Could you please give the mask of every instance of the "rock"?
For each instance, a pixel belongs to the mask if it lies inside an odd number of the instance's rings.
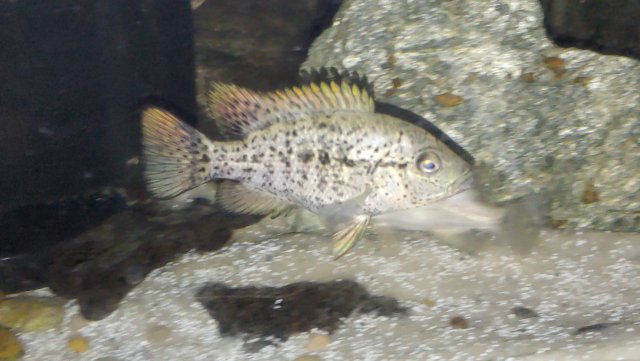
[[[316,39],[302,68],[329,66],[359,71],[373,80],[379,104],[390,103],[412,111],[432,122],[474,156],[477,164],[489,169],[478,182],[481,191],[492,204],[501,204],[535,193],[543,200],[540,208],[545,219],[566,228],[588,228],[621,231],[640,231],[640,142],[640,118],[636,115],[640,104],[640,64],[634,59],[605,56],[588,51],[559,49],[547,38],[542,23],[542,9],[536,0],[497,0],[476,2],[460,0],[419,0],[408,2],[377,0],[374,7],[369,0],[353,0],[345,2],[336,15],[333,26]],[[434,96],[450,92],[464,98],[464,104],[453,107],[441,107]],[[593,182],[598,193],[598,202],[585,204],[581,199],[586,182]],[[402,86],[387,94],[396,78],[402,79]],[[593,79],[587,83],[574,82],[578,77]],[[533,77],[519,78],[523,74],[532,73]]]
[[[469,321],[463,317],[461,316],[455,316],[450,319],[450,326],[456,329],[465,329],[469,327]]]
[[[57,298],[49,297],[16,296],[0,300],[0,325],[25,332],[44,331],[56,328],[61,325],[64,315],[64,301]]]
[[[196,202],[188,208],[178,211],[154,211],[150,209],[131,209],[111,217],[99,226],[82,234],[73,240],[57,246],[53,251],[54,263],[49,268],[49,286],[56,294],[69,298],[77,298],[82,316],[90,321],[104,318],[116,309],[123,297],[146,277],[148,273],[192,249],[203,251],[212,251],[220,248],[230,239],[232,230],[257,222],[262,217],[233,215],[219,212],[217,208],[207,204]]]
[[[9,329],[0,328],[0,361],[14,361],[20,359],[24,352],[23,347],[21,343],[13,333]]]
[[[437,95],[435,98],[438,104],[444,107],[453,107],[462,104],[463,100],[463,98],[457,95],[448,92]]]
[[[207,1],[194,12],[197,96],[201,111],[199,118],[205,121],[198,125],[207,134],[219,134],[207,112],[207,95],[212,81],[232,82],[259,90],[273,89],[296,82],[299,67],[305,58],[307,50],[313,40],[324,29],[329,25],[342,0],[272,0],[267,2],[260,0],[236,0],[232,1]]]
[[[329,344],[331,340],[330,336],[323,334],[314,333],[310,335],[309,340],[305,348],[310,352],[317,352],[326,349]]]
[[[89,341],[86,337],[77,335],[70,337],[67,344],[69,348],[73,351],[77,353],[83,353],[88,351],[89,349]]]
[[[609,0],[605,2],[595,1],[549,0],[540,0],[545,15],[544,22],[548,35],[561,46],[568,46],[589,49],[607,54],[614,54],[630,56],[640,59],[640,44],[638,40],[640,36],[640,25],[637,20],[640,16],[640,5],[639,1],[619,0]]]
[[[532,309],[520,306],[516,306],[511,309],[511,313],[515,315],[517,317],[521,319],[531,318],[535,318],[539,317],[538,313]]]
[[[198,291],[196,298],[207,310],[211,316],[217,320],[220,333],[224,336],[233,336],[239,334],[264,340],[271,338],[286,340],[291,334],[308,331],[314,328],[330,333],[338,328],[341,318],[349,317],[354,311],[365,313],[373,312],[386,316],[402,314],[406,312],[394,298],[369,295],[365,289],[354,281],[343,280],[324,283],[308,282],[301,282],[279,287],[249,287],[232,288],[220,283],[208,284]],[[269,341],[258,344],[262,347]]]

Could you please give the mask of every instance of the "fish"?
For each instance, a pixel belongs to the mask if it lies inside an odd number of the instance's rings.
[[[141,116],[144,170],[148,190],[157,198],[171,198],[210,181],[221,181],[215,200],[227,211],[243,214],[279,215],[299,206],[329,219],[334,226],[332,253],[335,259],[343,256],[362,238],[373,217],[390,212],[418,207],[450,197],[471,187],[473,182],[471,165],[439,139],[424,129],[398,118],[376,112],[372,84],[359,73],[324,69],[305,72],[302,77],[308,80],[298,85],[272,92],[259,92],[232,84],[214,82],[208,95],[210,113],[228,139],[213,141],[166,109],[154,106],[143,109]]]

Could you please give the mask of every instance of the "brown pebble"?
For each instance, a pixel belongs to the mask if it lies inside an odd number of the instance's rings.
[[[453,107],[459,105],[463,102],[463,98],[462,97],[449,92],[441,94],[440,94],[435,97],[436,100],[439,105],[446,107]]]
[[[583,86],[587,86],[593,79],[593,77],[587,76],[579,76],[572,80],[576,84],[578,84]]]
[[[565,67],[565,63],[563,59],[559,57],[547,57],[544,59],[544,63],[547,68],[552,71],[557,79],[562,77],[565,73],[566,71]]]
[[[585,184],[583,192],[581,199],[582,203],[586,204],[590,204],[595,203],[599,201],[599,195],[593,183],[594,182],[590,180],[585,183]]]
[[[77,336],[72,336],[68,341],[67,343],[69,348],[75,352],[79,353],[83,353],[89,350],[89,341],[86,337],[75,335]]]
[[[469,327],[469,323],[468,320],[461,316],[455,316],[450,319],[450,323],[451,327],[458,329],[465,329]]]
[[[423,304],[428,307],[432,308],[436,306],[437,304],[438,303],[434,300],[429,298],[426,298],[422,300],[422,304]]]
[[[520,77],[521,80],[527,83],[533,83],[536,81],[536,77],[534,73],[532,72],[525,72],[527,73],[522,73]]]
[[[24,353],[24,349],[21,343],[15,335],[8,329],[0,328],[0,360],[5,361],[14,361],[19,359]]]
[[[327,335],[323,334],[311,334],[309,340],[307,344],[306,349],[311,352],[317,352],[326,349],[330,342],[331,342],[331,338]]]
[[[171,330],[168,326],[162,325],[156,325],[148,328],[146,332],[146,337],[149,342],[153,344],[159,345],[164,344],[170,339],[172,334]]]

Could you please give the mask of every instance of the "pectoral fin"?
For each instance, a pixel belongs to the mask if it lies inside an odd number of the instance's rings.
[[[352,219],[349,223],[333,235],[333,253],[334,259],[339,258],[349,251],[362,237],[370,221],[371,216],[365,215],[358,215]]]

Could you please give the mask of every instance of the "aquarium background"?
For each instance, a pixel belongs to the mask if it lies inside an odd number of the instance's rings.
[[[639,1],[490,0],[445,0],[165,1],[14,1],[0,2],[0,230],[0,358],[34,360],[362,360],[572,360],[633,359],[640,353],[638,287],[640,227],[640,25]],[[207,111],[206,92],[212,81],[226,81],[266,92],[296,83],[299,68],[331,66],[365,73],[374,84],[377,111],[394,114],[439,134],[476,166],[478,203],[432,210],[436,214],[475,220],[474,231],[453,238],[434,229],[389,232],[384,226],[346,258],[335,261],[330,258],[330,238],[319,219],[306,211],[275,219],[227,214],[214,205],[215,185],[206,186],[167,202],[156,202],[146,192],[141,174],[139,111],[149,103],[168,108],[214,139],[223,137]],[[505,232],[495,236],[473,214],[504,214]]]

